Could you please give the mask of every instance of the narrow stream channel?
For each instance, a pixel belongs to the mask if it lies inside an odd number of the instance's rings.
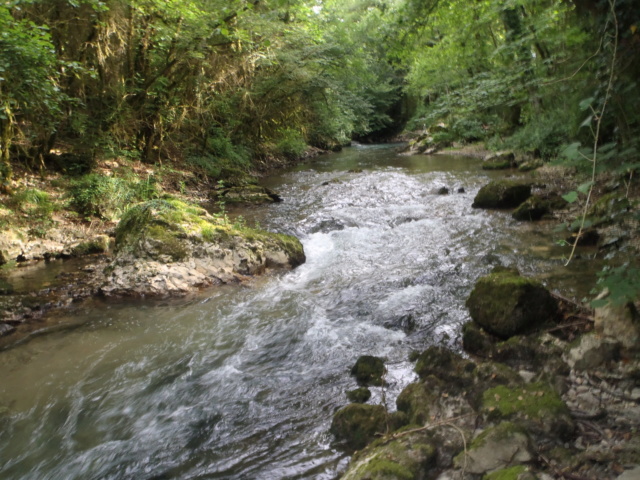
[[[328,431],[333,411],[346,403],[345,391],[356,386],[348,370],[362,353],[386,357],[389,369],[387,393],[375,388],[373,403],[386,399],[391,409],[398,392],[414,377],[408,353],[438,342],[458,349],[460,325],[469,319],[464,303],[476,279],[498,263],[516,265],[526,274],[545,272],[545,281],[572,297],[584,294],[580,261],[569,270],[562,268],[561,251],[552,246],[552,224],[518,225],[507,213],[472,210],[472,199],[489,174],[480,170],[478,160],[449,156],[398,157],[393,146],[354,146],[337,155],[325,156],[264,181],[284,197],[283,203],[243,211],[247,223],[299,236],[307,253],[307,264],[285,274],[260,278],[251,286],[228,286],[208,291],[193,300],[163,304],[92,304],[82,312],[82,327],[41,336],[0,353],[0,479],[333,479],[345,466],[349,458],[332,447]],[[449,195],[436,194],[443,185],[450,189]]]

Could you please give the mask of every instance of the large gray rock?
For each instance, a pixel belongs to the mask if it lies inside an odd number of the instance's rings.
[[[546,288],[536,280],[520,276],[516,271],[505,269],[500,269],[478,280],[466,303],[473,320],[488,332],[505,339],[517,334],[533,331],[540,326],[553,320],[557,312],[557,303]]]
[[[261,274],[269,268],[294,268],[305,261],[304,251],[299,241],[291,236],[234,226],[226,221],[211,216],[204,209],[175,200],[155,200],[134,206],[124,215],[116,230],[115,258],[105,270],[106,278],[99,289],[105,296],[149,296],[162,297],[185,294],[199,288],[216,284],[238,281],[248,275]]]
[[[531,194],[531,185],[529,184],[507,180],[497,180],[491,182],[480,189],[476,196],[472,205],[473,208],[512,208],[516,207],[526,200]]]
[[[497,426],[489,429],[484,432],[475,439],[466,453],[464,452],[454,459],[456,466],[472,474],[481,475],[515,465],[531,461],[534,459],[532,443],[526,431],[522,428],[510,422],[503,422]]]
[[[569,350],[564,357],[565,360],[570,367],[577,370],[588,370],[596,368],[618,359],[620,350],[620,345],[617,341],[592,334],[582,335],[578,344],[573,346]]]
[[[633,303],[619,305],[609,304],[595,309],[594,322],[595,331],[601,335],[610,338],[619,343],[625,348],[630,349],[640,349],[640,317]]]

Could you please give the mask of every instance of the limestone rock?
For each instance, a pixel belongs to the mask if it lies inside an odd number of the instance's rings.
[[[466,452],[456,457],[455,464],[460,468],[465,467],[465,471],[472,474],[480,475],[534,460],[532,443],[526,431],[522,428],[510,422],[502,422],[498,426],[488,429],[476,438]]]
[[[281,202],[282,198],[278,194],[267,188],[257,185],[242,185],[224,189],[218,193],[218,200],[226,203],[241,204],[257,204]]]
[[[633,303],[629,303],[621,305],[614,305],[610,303],[606,305],[595,309],[594,322],[595,331],[601,335],[611,338],[621,344],[624,348],[631,349],[640,349],[640,317]]]
[[[499,269],[490,274],[479,279],[467,300],[466,305],[473,320],[489,333],[505,339],[517,334],[532,331],[555,317],[557,310],[557,303],[546,288],[538,281],[520,276],[517,272]]]
[[[524,427],[531,433],[535,433],[546,437],[566,439],[570,438],[576,428],[568,408],[557,393],[547,384],[543,382],[536,382],[513,387],[499,386],[486,390],[483,394],[483,400],[482,411],[486,418],[493,421],[508,420]]]
[[[529,184],[507,180],[496,180],[482,187],[477,194],[472,205],[473,208],[512,208],[516,207],[526,200],[531,194],[531,185]]]
[[[564,359],[571,368],[578,370],[587,370],[599,367],[609,362],[616,360],[619,356],[620,345],[617,341],[592,334],[588,334],[582,336],[578,344],[574,346],[565,354]]]
[[[304,251],[299,241],[294,237],[252,229],[236,227],[221,219],[212,217],[204,209],[175,200],[155,200],[134,206],[124,215],[116,230],[115,258],[106,269],[106,278],[100,288],[105,296],[159,296],[182,295],[201,287],[240,280],[245,276],[263,273],[267,268],[294,268],[305,261]]]

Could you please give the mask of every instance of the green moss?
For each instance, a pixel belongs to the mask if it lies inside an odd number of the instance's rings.
[[[527,471],[527,467],[523,465],[518,465],[511,467],[507,468],[496,471],[483,476],[483,480],[518,480],[519,476]]]
[[[469,446],[469,450],[474,450],[482,447],[489,437],[499,441],[511,438],[515,434],[526,434],[525,430],[521,427],[511,422],[505,421],[498,425],[484,431],[473,440]],[[460,455],[464,455],[463,451]]]
[[[525,416],[533,420],[560,414],[568,414],[568,409],[557,393],[544,383],[538,382],[531,384],[527,384],[520,387],[510,388],[501,385],[486,391],[483,396],[483,408],[490,416],[501,418],[510,418],[516,415]]]
[[[351,370],[351,375],[355,376],[359,384],[364,385],[383,385],[383,376],[386,370],[382,359],[378,357],[368,355],[360,356]]]
[[[346,395],[350,402],[355,403],[366,403],[370,399],[371,395],[371,391],[366,387],[363,387],[348,391],[347,391]]]
[[[480,189],[475,198],[472,207],[475,208],[511,208],[516,207],[526,200],[531,194],[531,186],[527,184],[506,180],[500,180],[491,182]]]
[[[391,475],[393,478],[411,480],[415,478],[414,474],[407,468],[395,462],[376,458],[370,462],[368,470],[373,478],[381,474],[384,475]]]
[[[350,450],[358,450],[364,447],[375,439],[376,434],[385,432],[386,428],[386,412],[383,406],[375,405],[357,404],[353,403],[341,409],[334,415],[330,431],[339,440],[343,441],[346,448]]]

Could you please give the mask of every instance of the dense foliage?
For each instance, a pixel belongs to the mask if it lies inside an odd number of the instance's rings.
[[[581,231],[588,226],[586,214],[597,176],[603,172],[619,177],[629,187],[639,166],[640,113],[637,80],[640,76],[640,11],[631,0],[221,0],[10,0],[0,4],[0,191],[10,192],[14,167],[42,170],[52,165],[70,175],[89,174],[98,159],[139,160],[148,164],[179,163],[212,180],[235,178],[278,159],[298,159],[310,145],[332,150],[350,141],[387,138],[404,129],[424,131],[435,125],[447,126],[437,134],[444,143],[483,141],[493,149],[512,149],[545,160],[559,160],[591,176],[565,199],[585,202],[585,215],[573,228]],[[100,195],[138,199],[137,185],[119,188],[119,181],[90,177],[73,182],[73,196],[82,215],[96,214]]]

